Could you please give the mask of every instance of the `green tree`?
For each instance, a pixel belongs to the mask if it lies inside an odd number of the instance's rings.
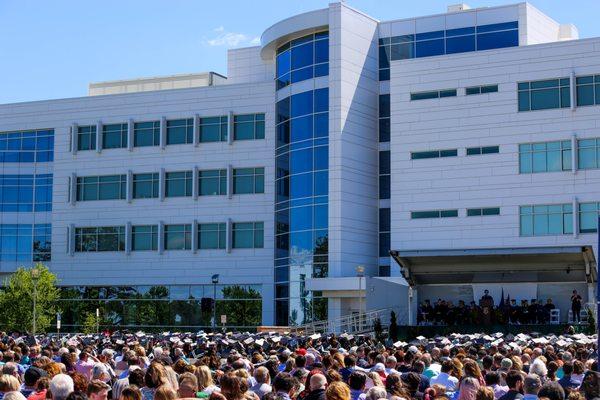
[[[395,342],[396,341],[398,340],[398,329],[396,313],[393,311],[391,311],[390,318],[390,324],[388,330],[388,337]]]
[[[227,315],[227,325],[234,326],[259,326],[262,320],[262,310],[261,295],[257,290],[238,285],[223,287],[223,297],[227,301],[218,301],[217,311]],[[217,313],[217,327],[221,319],[219,313]]]
[[[32,331],[33,323],[33,306],[34,280],[31,272],[33,268],[20,267],[9,277],[4,281],[4,286],[0,291],[0,326],[3,330],[14,331]],[[59,295],[59,290],[56,286],[57,277],[46,267],[38,263],[33,267],[39,271],[39,276],[35,285],[36,299],[36,333],[45,332],[50,326],[55,316],[56,309],[55,305]]]
[[[82,329],[83,333],[88,334],[97,333],[97,329],[98,319],[94,313],[89,312],[85,314],[85,317],[83,321]]]

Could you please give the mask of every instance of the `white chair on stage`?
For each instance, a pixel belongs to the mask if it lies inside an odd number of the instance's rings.
[[[555,308],[550,311],[550,318],[549,323],[555,325],[560,324],[560,309]]]

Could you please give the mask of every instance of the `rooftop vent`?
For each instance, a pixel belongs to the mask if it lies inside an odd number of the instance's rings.
[[[457,4],[449,5],[447,8],[447,12],[458,12],[465,11],[470,9],[472,8],[468,5],[464,3],[461,3]]]

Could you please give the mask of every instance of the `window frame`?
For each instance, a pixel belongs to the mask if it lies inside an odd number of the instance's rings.
[[[265,139],[265,113],[252,113],[250,114],[244,114],[234,115],[233,138],[234,141],[255,140]],[[240,137],[238,132],[241,126],[245,126],[246,125],[252,125],[252,131],[253,129],[252,137]],[[244,119],[252,118],[252,120],[244,120]]]
[[[244,167],[242,168],[235,168],[232,170],[233,190],[233,195],[246,194],[260,194],[264,193],[265,181],[265,167]],[[249,176],[252,180],[252,185],[253,191],[250,192],[246,191],[241,191],[238,187],[238,179],[244,179],[249,178]],[[241,173],[240,170],[252,170],[252,173]],[[259,189],[262,187],[262,190]]]
[[[247,222],[236,222],[232,223],[232,249],[251,249],[264,248],[264,222],[260,221],[251,221]],[[252,246],[244,246],[236,245],[236,233],[238,234],[241,232],[252,232]],[[252,228],[242,228],[241,225],[252,225]],[[263,233],[259,236],[257,236],[258,231]]]
[[[563,203],[559,204],[547,204],[525,205],[519,207],[519,237],[561,236],[573,234],[574,229],[572,224],[574,211],[571,203]],[[550,217],[560,215],[560,221],[561,233],[550,233],[551,222]],[[546,219],[546,233],[536,233],[536,216]],[[524,218],[530,218],[531,234],[524,233]],[[550,207],[559,207],[561,208],[560,212],[550,211]],[[536,207],[538,210],[543,207],[547,208],[546,212],[536,211]],[[525,213],[525,209],[529,209],[531,210]],[[570,223],[570,232],[568,229]]]

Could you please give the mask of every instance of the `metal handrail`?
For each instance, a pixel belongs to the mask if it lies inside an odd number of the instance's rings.
[[[316,321],[291,328],[294,333],[301,333],[305,335],[309,335],[317,333],[340,333],[344,332],[348,333],[357,334],[373,331],[373,324],[378,318],[385,326],[384,318],[389,316],[393,308],[386,308],[382,309],[372,310],[362,313],[355,313],[328,320]]]

